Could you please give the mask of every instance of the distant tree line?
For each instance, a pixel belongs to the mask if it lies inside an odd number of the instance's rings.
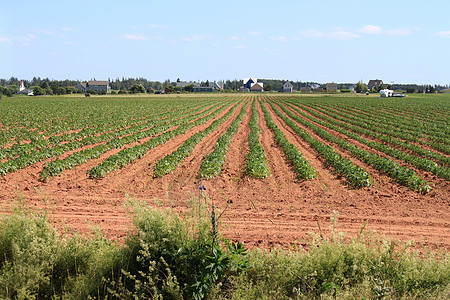
[[[144,78],[123,78],[108,79],[112,92],[121,94],[132,93],[153,93],[156,91],[162,91],[168,93],[179,92],[177,93],[193,92],[194,84],[183,87],[177,87],[177,82],[180,82],[179,77],[175,83],[167,79],[162,82],[158,81],[151,81]],[[79,80],[52,80],[48,78],[33,77],[31,80],[23,80],[25,87],[33,89],[35,95],[59,95],[75,93],[81,93],[78,89],[74,88],[77,84],[83,82]],[[449,85],[429,85],[407,84],[384,84],[373,92],[377,92],[381,89],[387,88],[399,91],[404,91],[408,93],[432,93],[449,88]],[[7,96],[11,96],[19,91],[20,80],[14,76],[8,79],[0,79],[0,94]],[[283,85],[288,80],[266,79],[258,79],[258,82],[264,83],[264,91],[282,91]],[[352,88],[359,92],[364,92],[368,91],[367,85],[363,83],[339,83],[337,88],[343,92],[350,92]],[[243,80],[234,79],[223,81],[224,86],[223,91],[228,92],[238,91],[243,84]],[[314,89],[320,89],[325,88],[326,84],[313,82],[290,81],[293,85],[295,90],[299,90],[303,87],[310,87]],[[200,86],[206,87],[210,85],[210,80],[199,82]]]

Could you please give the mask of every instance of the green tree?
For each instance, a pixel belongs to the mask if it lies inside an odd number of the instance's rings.
[[[132,94],[139,93],[145,93],[145,88],[140,84],[133,84],[131,88],[130,89],[130,93],[134,93]]]
[[[355,91],[356,93],[367,92],[368,90],[368,88],[366,84],[359,82],[358,82],[355,87]]]
[[[19,87],[16,85],[11,85],[9,88],[13,94],[18,93],[19,91]]]
[[[43,90],[44,88],[44,90],[49,88],[49,86],[47,82],[45,80],[40,86]]]
[[[45,90],[39,86],[35,86],[33,89],[33,94],[36,96],[43,95],[45,94]]]
[[[193,90],[194,84],[189,84],[191,85],[187,85],[184,87],[185,91],[189,92],[193,92]]]
[[[269,92],[273,90],[271,89],[273,89],[271,84],[269,83],[268,83],[264,85],[264,90]]]

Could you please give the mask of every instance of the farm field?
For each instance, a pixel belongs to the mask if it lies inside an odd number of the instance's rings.
[[[146,201],[150,205],[168,207],[181,213],[198,201],[212,201],[223,214],[220,230],[228,238],[239,240],[249,247],[289,246],[295,243],[302,244],[308,232],[321,230],[327,234],[330,215],[339,212],[339,230],[357,233],[367,221],[366,230],[374,230],[394,239],[414,240],[419,244],[450,249],[450,95],[414,95],[400,99],[345,95],[306,96],[283,94],[211,94],[213,95],[95,96],[89,98],[69,96],[3,98],[0,104],[0,208],[5,213],[20,202],[34,209],[46,209],[56,224],[80,232],[87,232],[92,225],[98,225],[113,239],[120,239],[125,235],[130,221],[122,204],[128,198]]]

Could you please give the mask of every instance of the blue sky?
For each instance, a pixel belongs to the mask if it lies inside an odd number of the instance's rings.
[[[377,1],[335,0],[301,1],[168,1],[45,1],[26,0],[20,1],[0,0],[0,78],[16,77],[29,80],[34,76],[62,79],[96,80],[121,77],[142,77],[152,80],[207,80],[238,79],[249,77],[324,82],[356,82],[379,78],[387,82],[429,84],[450,84],[450,1],[381,0]]]

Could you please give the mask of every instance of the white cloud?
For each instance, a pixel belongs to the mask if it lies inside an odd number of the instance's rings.
[[[64,44],[73,46],[77,46],[80,44],[78,42],[70,41],[66,41],[62,43]]]
[[[261,49],[264,51],[270,52],[274,52],[281,51],[279,49],[275,49],[264,47],[266,48]]]
[[[212,38],[212,35],[201,35],[195,34],[188,37],[183,38],[183,40],[188,42],[199,41],[204,41],[204,40]]]
[[[358,34],[344,31],[334,31],[336,32],[332,32],[329,36],[332,38],[342,40],[350,40],[355,39],[360,37]]]
[[[44,30],[39,30],[38,32],[49,35],[55,35],[56,33],[54,31]]]
[[[301,36],[306,37],[323,37],[325,34],[321,31],[311,29],[309,30],[301,31],[300,34]]]
[[[418,28],[397,28],[399,29],[386,30],[387,34],[394,36],[404,36],[409,35],[420,29]]]
[[[132,40],[147,40],[147,37],[142,35],[132,35],[128,34],[124,36],[125,39]]]
[[[169,27],[166,25],[150,24],[149,23],[148,27],[152,28],[167,29]]]
[[[69,27],[63,27],[62,26],[61,31],[73,31],[76,29]]]
[[[363,27],[359,30],[359,32],[369,34],[378,34],[382,32],[382,31],[381,27],[372,25],[367,25]]]
[[[250,32],[249,33],[249,34],[254,35],[261,35],[262,33],[258,31],[252,31]]]
[[[238,46],[233,46],[233,48],[238,49],[246,49],[247,47],[248,46],[240,45],[236,45]]]
[[[440,31],[432,35],[434,36],[441,37],[450,38],[450,30],[446,31]]]
[[[289,39],[285,36],[280,36],[278,37],[270,37],[270,39],[275,40],[282,42],[287,42],[288,40]]]
[[[11,41],[7,38],[1,37],[0,37],[0,43],[9,42]]]
[[[245,38],[244,37],[234,36],[230,36],[229,39],[232,40],[236,41],[241,40],[245,40]]]

